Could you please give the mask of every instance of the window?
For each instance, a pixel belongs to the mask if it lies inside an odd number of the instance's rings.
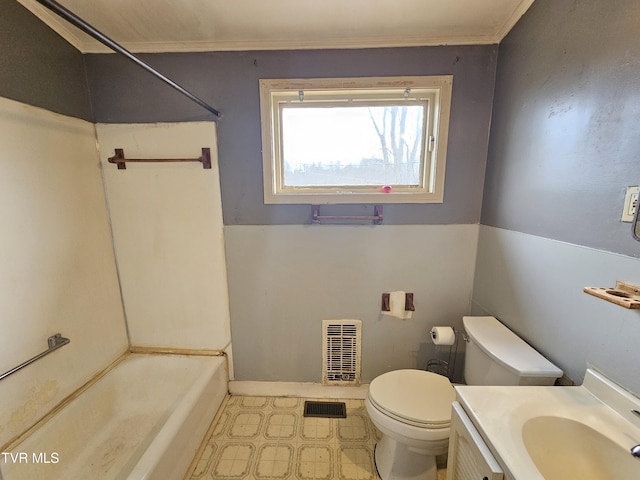
[[[453,76],[431,76],[427,77],[402,77],[260,80],[265,203],[441,203],[443,199],[445,164]]]

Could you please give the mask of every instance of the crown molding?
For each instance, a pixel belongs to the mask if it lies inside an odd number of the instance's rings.
[[[134,53],[158,53],[224,51],[299,50],[324,49],[356,49],[458,45],[477,45],[498,44],[508,33],[532,4],[535,0],[522,0],[504,23],[493,32],[475,35],[450,36],[426,35],[396,36],[351,36],[353,37],[314,39],[286,38],[267,40],[258,39],[193,41],[171,42],[118,42],[125,48]],[[113,53],[111,50],[59,17],[35,0],[17,0],[21,4],[83,54],[92,53]]]
[[[329,40],[279,40],[207,41],[181,42],[123,42],[121,46],[134,53],[162,53],[224,51],[257,51],[280,50],[343,49],[391,48],[406,47],[439,46],[452,45],[482,45],[499,43],[499,35],[472,35],[459,37],[444,37],[420,36],[385,38],[381,37],[369,37],[333,38]],[[80,49],[82,53],[112,53],[109,48],[96,42],[82,44]]]
[[[500,28],[496,32],[497,43],[501,42],[530,7],[534,2],[536,0],[522,0]]]

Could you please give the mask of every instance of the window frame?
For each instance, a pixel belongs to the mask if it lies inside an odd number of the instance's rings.
[[[338,78],[314,79],[259,79],[260,95],[264,196],[264,204],[291,204],[442,203],[444,199],[444,184],[453,77],[452,75],[434,76]],[[389,192],[383,192],[379,186],[336,186],[318,187],[310,186],[284,187],[281,135],[281,104],[285,102],[297,108],[304,108],[305,101],[312,106],[322,102],[339,104],[346,101],[383,104],[390,101],[399,103],[409,95],[412,101],[426,100],[430,105],[426,113],[427,131],[423,133],[423,155],[420,168],[423,186],[411,186],[394,188]]]

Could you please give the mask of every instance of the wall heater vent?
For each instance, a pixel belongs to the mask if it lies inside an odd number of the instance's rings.
[[[326,385],[359,385],[361,378],[361,338],[362,324],[360,320],[323,320],[323,368],[322,383]]]

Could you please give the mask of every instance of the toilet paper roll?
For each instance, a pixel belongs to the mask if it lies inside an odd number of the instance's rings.
[[[455,340],[455,333],[452,327],[444,326],[436,326],[431,329],[430,333],[432,340],[435,345],[439,345],[450,346],[454,344]]]

